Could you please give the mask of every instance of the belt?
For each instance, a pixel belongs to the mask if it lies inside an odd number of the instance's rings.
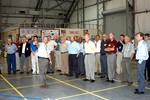
[[[69,52],[61,52],[61,54],[67,53]]]
[[[93,53],[87,53],[84,55],[96,55]]]
[[[108,53],[108,55],[115,54],[117,53]]]
[[[100,54],[100,52],[96,52],[95,54]]]
[[[11,53],[13,54],[6,54],[9,55],[14,55],[16,53]]]
[[[41,57],[37,57],[43,59],[49,59],[47,58]]]
[[[122,57],[125,59],[130,59],[130,57]]]

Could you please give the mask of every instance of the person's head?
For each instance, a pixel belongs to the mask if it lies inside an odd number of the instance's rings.
[[[60,39],[61,39],[61,43],[65,43],[66,39],[66,37],[65,36],[61,36]]]
[[[7,37],[7,43],[10,44],[12,43],[12,38],[11,37]]]
[[[102,38],[105,42],[107,40],[107,36],[108,35],[104,34],[103,33]]]
[[[96,35],[96,41],[99,41],[100,40],[100,36],[98,35]]]
[[[78,39],[79,43],[81,43],[83,42],[83,38],[81,37],[79,37],[79,41]]]
[[[29,38],[28,41],[28,43],[31,43],[32,42],[32,38]]]
[[[33,39],[34,41],[38,41],[38,36],[34,36]]]
[[[75,37],[73,36],[72,35],[70,41],[73,42],[75,41]]]
[[[109,35],[110,40],[113,40],[114,39],[114,35],[115,34],[111,33]]]
[[[87,32],[84,36],[85,38],[85,42],[89,42],[90,38],[89,32],[88,34]]]
[[[20,36],[18,39],[19,44],[20,43],[22,43],[22,38]]]
[[[26,37],[24,35],[22,38],[22,43],[26,43]]]
[[[120,36],[120,41],[124,41],[124,37],[125,37],[122,33]]]
[[[51,40],[51,36],[49,36],[51,35],[47,36],[49,42]]]
[[[55,38],[56,40],[59,39],[60,39],[60,35],[58,33]]]
[[[124,39],[125,44],[126,43],[130,42],[130,37],[129,36],[125,36]]]
[[[143,40],[144,36],[145,35],[141,32],[138,32],[135,36],[135,37],[138,42],[142,40]]]
[[[78,36],[74,36],[74,39],[77,43],[78,41]]]
[[[46,36],[44,36],[42,42],[45,44],[49,43],[48,42],[48,37]]]
[[[144,35],[144,39],[145,41],[149,40],[149,34],[148,33]]]

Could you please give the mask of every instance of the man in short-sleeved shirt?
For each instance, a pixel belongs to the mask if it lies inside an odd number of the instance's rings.
[[[116,58],[117,46],[117,42],[114,38],[114,37],[113,33],[110,33],[109,36],[110,39],[107,43],[105,50],[107,54],[107,58],[108,72],[108,78],[110,78],[106,81],[109,82],[114,83],[114,76],[115,72],[116,68],[115,70],[116,64]]]
[[[75,78],[78,78],[78,73],[79,75],[78,70],[78,59],[77,61],[80,52],[80,48],[79,44],[75,41],[74,37],[71,37],[71,43],[68,44],[68,48],[69,58],[69,76],[73,76],[73,70],[75,73]]]

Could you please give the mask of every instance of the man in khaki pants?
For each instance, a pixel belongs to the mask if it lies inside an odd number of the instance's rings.
[[[82,81],[88,81],[95,82],[95,76],[94,72],[95,66],[94,68],[95,62],[95,48],[96,50],[94,42],[93,43],[90,39],[90,35],[89,34],[85,34],[85,42],[86,40],[85,45],[85,64],[86,78]]]
[[[95,58],[96,56],[95,61],[95,72],[98,76],[101,72],[101,68],[100,59],[100,55],[101,43],[100,36],[98,35],[96,35],[96,39],[95,44],[96,48],[95,53]]]
[[[68,44],[66,42],[66,38],[67,37],[63,36],[61,38],[60,50],[61,54],[61,71],[60,75],[68,75],[68,63],[69,65],[68,60],[68,52],[67,47],[68,49]]]
[[[135,52],[134,47],[134,45],[130,42],[130,38],[127,36],[125,36],[125,44],[123,48],[123,59],[122,64],[123,74],[123,78],[121,79],[123,79],[122,83],[124,83],[128,82],[128,85],[132,85],[133,84],[132,79],[132,69],[131,62],[133,58]]]

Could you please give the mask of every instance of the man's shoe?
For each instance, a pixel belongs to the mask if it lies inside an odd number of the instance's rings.
[[[109,81],[112,83],[114,83],[114,80]]]
[[[107,78],[106,82],[110,82],[109,78],[108,80]]]
[[[83,79],[83,81],[89,81],[89,79]]]
[[[134,94],[144,94],[144,92],[135,91]]]
[[[96,81],[94,80],[89,81],[92,83]]]
[[[76,75],[75,78],[78,78],[78,75]]]
[[[105,78],[105,76],[101,76],[98,78]]]
[[[30,74],[30,72],[27,72],[27,74]]]
[[[20,74],[23,74],[25,72],[20,72]]]
[[[135,91],[138,91],[138,89],[135,89]]]

